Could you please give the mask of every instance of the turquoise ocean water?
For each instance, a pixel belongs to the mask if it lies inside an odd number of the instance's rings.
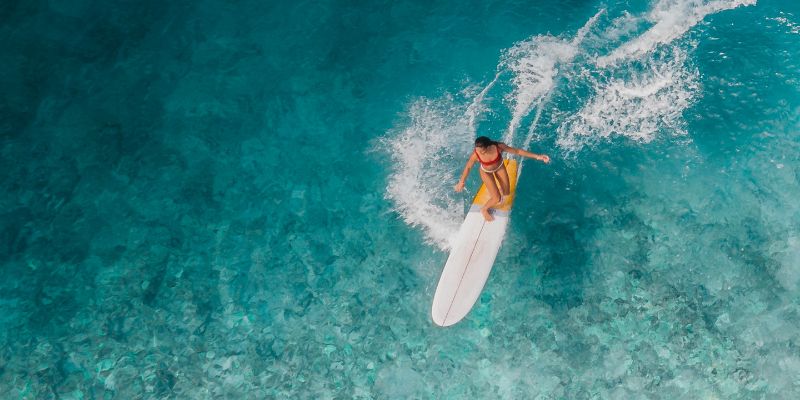
[[[336,1],[103,2],[53,0],[1,4],[0,127],[0,399],[258,399],[465,399],[797,399],[800,387],[800,2],[785,0],[525,1],[358,2]],[[487,135],[553,157],[551,165],[524,161],[510,227],[484,292],[468,318],[450,329],[435,328],[429,317],[432,298],[451,240],[480,181],[473,172],[464,194],[452,191],[475,135]]]

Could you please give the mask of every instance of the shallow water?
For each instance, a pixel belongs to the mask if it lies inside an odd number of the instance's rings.
[[[361,4],[346,2],[37,3],[8,3],[0,7],[6,62],[2,63],[0,263],[0,398],[665,398],[797,398],[800,394],[800,160],[800,6],[791,1],[664,0],[648,2],[402,2]],[[476,136],[482,133],[554,158],[550,165],[525,161],[511,224],[485,291],[468,318],[448,330],[435,327],[428,316],[435,285],[471,195],[451,191]],[[474,172],[466,186],[473,194],[480,182]]]

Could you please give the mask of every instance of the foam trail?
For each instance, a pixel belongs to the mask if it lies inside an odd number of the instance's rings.
[[[393,159],[393,171],[389,178],[386,196],[394,205],[394,209],[408,225],[422,227],[428,242],[434,244],[443,250],[449,249],[451,240],[463,218],[462,196],[455,194],[449,182],[454,183],[452,165],[457,163],[460,168],[465,160],[462,144],[469,146],[475,138],[477,117],[485,110],[483,102],[487,94],[497,83],[502,73],[499,69],[493,79],[476,94],[466,106],[463,102],[472,90],[467,89],[457,98],[447,95],[437,100],[419,99],[410,106],[408,113],[410,119],[409,124],[392,135],[386,137],[379,143]]]
[[[650,52],[658,46],[669,43],[682,36],[693,27],[699,23],[708,15],[742,6],[756,5],[756,0],[715,0],[711,1],[683,0],[661,0],[653,8],[647,17],[654,25],[641,35],[619,47],[610,54],[597,59],[596,64],[601,67],[606,67],[621,60],[640,57]]]
[[[601,15],[605,13],[606,9],[601,9],[582,26],[578,31],[572,41],[571,44],[576,47],[581,44],[581,43],[594,25],[595,25],[598,19]]]
[[[517,44],[509,50],[503,63],[514,75],[512,81],[515,88],[509,97],[513,104],[512,115],[507,131],[503,138],[504,143],[513,143],[515,131],[521,120],[538,101],[554,87],[554,82],[557,72],[556,65],[562,60],[568,60],[573,57],[574,49],[569,43],[552,36],[538,36],[531,39]]]
[[[482,104],[483,100],[488,92],[495,84],[501,75],[501,71],[498,71],[495,76],[493,80],[479,92],[467,109],[466,114],[468,121],[468,127],[473,136],[476,132],[475,122],[479,114],[483,111]]]
[[[578,48],[597,21],[601,15],[605,13],[605,9],[601,9],[584,24],[578,31],[573,39],[571,40],[570,45],[573,49],[572,55],[567,59],[561,61],[568,62],[575,58]],[[528,150],[536,133],[536,128],[541,117],[544,106],[548,101],[552,93],[552,87],[549,92],[539,101],[534,118],[528,130],[528,134],[521,144],[521,149]],[[519,162],[517,180],[521,177],[525,159],[523,157]],[[513,139],[513,130],[516,126],[510,125],[509,129],[508,140]],[[511,122],[519,124],[519,120]]]
[[[530,126],[527,136],[523,142],[521,148],[528,149],[535,135],[535,129],[541,116],[544,104],[546,104],[546,101],[543,101],[538,107],[534,118]]]
[[[780,12],[781,16],[772,18],[768,18],[768,20],[772,20],[777,22],[789,29],[790,32],[794,34],[800,34],[800,24],[796,23],[792,21],[786,17],[784,12]]]
[[[463,219],[463,198],[452,190],[454,182],[452,164],[463,166],[464,158],[463,148],[457,144],[462,143],[467,146],[474,139],[473,132],[469,128],[469,117],[466,111],[468,107],[448,96],[436,100],[420,99],[411,105],[408,114],[411,121],[394,135],[384,138],[380,144],[392,158],[393,171],[388,180],[386,196],[394,205],[394,209],[407,224],[423,228],[427,241],[446,251],[450,247],[450,242]],[[472,105],[481,103],[473,99]]]
[[[551,36],[537,36],[517,44],[508,50],[501,64],[514,74],[513,82],[515,89],[509,98],[513,105],[512,117],[509,123],[507,131],[503,138],[505,143],[512,143],[517,129],[522,119],[553,90],[558,72],[557,65],[571,62],[578,53],[578,47],[598,19],[606,11],[602,8],[580,28],[573,39],[568,42],[560,38]]]
[[[542,113],[543,107],[546,102],[547,101],[543,101],[537,108],[535,116],[532,122],[527,136],[521,147],[521,148],[525,150],[529,149],[531,143],[535,135],[535,129],[538,124],[540,118]],[[521,176],[524,163],[524,158],[520,160],[518,165],[517,180],[519,180]]]
[[[557,145],[569,153],[577,151],[585,145],[615,136],[620,136],[639,142],[649,142],[662,132],[681,135],[686,133],[682,113],[692,104],[699,90],[699,73],[688,65],[687,50],[680,48],[673,43],[710,14],[743,6],[755,4],[755,0],[659,0],[644,18],[654,24],[643,33],[618,47],[608,55],[597,59],[594,64],[600,70],[585,73],[594,92],[593,96],[576,112],[567,117],[557,129]],[[641,17],[626,15],[614,21],[613,32],[623,32],[636,25]]]

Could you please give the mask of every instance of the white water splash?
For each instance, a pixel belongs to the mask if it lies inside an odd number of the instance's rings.
[[[386,197],[394,203],[394,208],[407,224],[423,228],[427,241],[443,250],[448,250],[463,218],[463,196],[454,192],[452,186],[456,183],[451,165],[455,159],[463,163],[476,134],[476,121],[486,108],[483,102],[487,94],[501,76],[498,71],[493,80],[476,94],[468,106],[464,106],[449,95],[437,100],[419,99],[412,104],[408,112],[409,121],[396,135],[385,138],[381,144],[393,158],[394,172],[390,175]]]
[[[545,100],[537,107],[535,116],[531,124],[527,135],[520,148],[525,149],[529,149],[534,138],[537,138],[536,131],[539,121],[541,117],[544,105],[547,101]],[[519,180],[522,175],[522,171],[524,166],[524,159],[519,161],[517,175],[517,180]]]
[[[610,54],[595,60],[598,66],[605,67],[622,60],[639,57],[653,51],[657,46],[670,43],[681,37],[693,27],[702,21],[706,16],[741,6],[755,5],[757,0],[714,0],[710,1],[694,0],[659,0],[646,16],[646,20],[653,24],[647,31],[632,40],[625,43]],[[630,25],[632,21],[626,21],[625,25]]]
[[[642,19],[626,11],[621,14],[622,15],[612,20],[610,26],[606,27],[601,36],[604,40],[610,43],[615,43],[635,33],[635,32],[639,27]]]
[[[450,95],[438,100],[419,99],[410,107],[408,124],[394,136],[385,138],[382,143],[393,159],[394,170],[389,179],[386,197],[394,203],[394,208],[408,225],[423,227],[427,240],[444,250],[449,248],[452,235],[456,232],[463,217],[463,206],[461,196],[453,192],[454,174],[451,167],[454,158],[466,152],[474,138],[474,130],[469,127],[474,116],[466,110],[478,108],[482,97],[480,93],[469,106],[459,105]]]
[[[647,60],[639,71],[623,79],[614,77],[600,78],[593,82],[595,94],[576,114],[571,115],[559,126],[557,144],[568,152],[576,151],[585,145],[614,136],[621,136],[640,142],[648,142],[654,139],[659,132],[665,131],[674,134],[685,134],[684,122],[682,114],[693,102],[698,91],[699,72],[686,66],[687,52],[676,47],[662,57]]]
[[[800,34],[800,24],[794,22],[785,16],[789,14],[787,14],[780,12],[781,16],[772,18],[766,18],[769,20],[773,20],[788,28],[791,33],[796,34]]]
[[[467,108],[466,113],[469,129],[474,135],[476,132],[476,121],[480,114],[486,110],[483,101],[486,95],[498,80],[502,72],[498,71],[492,81],[480,91]]]
[[[506,133],[503,137],[503,143],[513,143],[515,132],[523,118],[552,91],[555,86],[555,79],[559,72],[559,65],[571,62],[578,53],[580,44],[594,25],[599,17],[606,10],[600,10],[581,27],[573,39],[569,40],[548,35],[536,36],[516,44],[507,51],[501,61],[501,67],[510,70],[513,75],[512,82],[515,89],[506,99],[513,104],[512,116]]]
[[[675,43],[708,15],[742,6],[755,4],[755,0],[659,0],[645,16],[626,14],[614,20],[604,34],[605,39],[612,40],[628,36],[643,23],[653,24],[650,28],[620,45],[608,55],[595,59],[596,70],[586,74],[594,93],[578,112],[567,116],[558,129],[557,145],[569,154],[587,145],[616,136],[647,143],[652,140],[661,132],[678,136],[686,133],[683,112],[693,104],[699,90],[699,72],[689,65],[687,45]]]
[[[538,36],[517,44],[507,51],[503,63],[513,74],[512,82],[515,88],[513,92],[507,96],[507,100],[513,104],[512,114],[507,131],[503,137],[503,142],[512,143],[517,128],[521,121],[540,100],[552,90],[557,72],[557,64],[570,60],[574,57],[575,49],[569,42],[559,38],[550,36]]]

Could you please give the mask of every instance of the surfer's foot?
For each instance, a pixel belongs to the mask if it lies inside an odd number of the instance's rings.
[[[481,213],[487,222],[488,221],[493,221],[494,219],[489,210],[490,209],[481,209]]]

